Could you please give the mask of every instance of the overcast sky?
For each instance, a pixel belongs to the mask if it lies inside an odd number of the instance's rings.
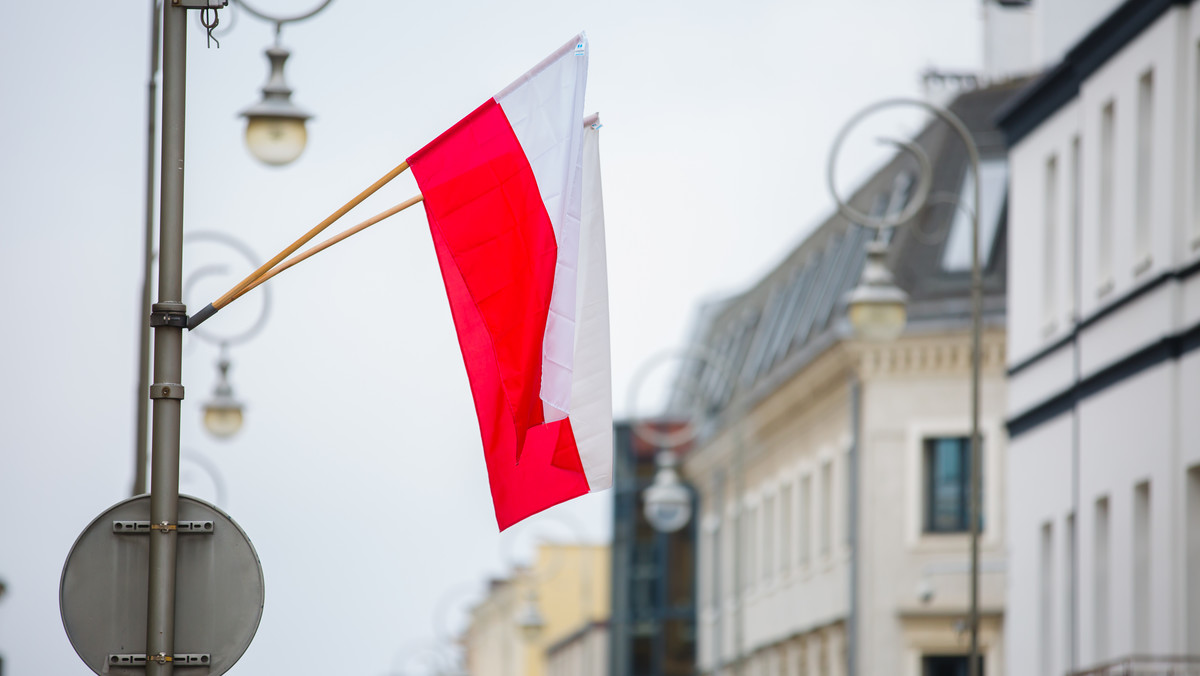
[[[683,344],[699,302],[742,289],[762,274],[830,212],[823,172],[832,136],[848,116],[881,97],[919,94],[922,69],[971,70],[981,63],[979,0],[803,0],[731,3],[700,0],[362,2],[335,0],[322,14],[283,31],[294,101],[312,112],[307,151],[283,170],[258,165],[244,149],[239,111],[259,99],[272,27],[247,15],[222,11],[221,47],[209,49],[193,19],[189,33],[185,228],[233,233],[265,260],[582,29],[592,44],[586,108],[602,114],[601,150],[609,248],[615,405],[624,411],[630,375],[651,355]],[[271,313],[261,333],[232,349],[231,382],[247,406],[244,431],[232,441],[213,440],[201,428],[201,407],[214,388],[216,347],[191,335],[185,348],[182,448],[215,464],[227,494],[224,507],[252,539],[264,567],[267,603],[256,638],[232,674],[348,671],[373,676],[416,667],[407,657],[433,642],[436,615],[455,625],[465,604],[536,538],[605,540],[610,532],[609,495],[591,495],[531,520],[502,551],[490,503],[474,412],[423,213],[413,208],[272,280]],[[0,281],[6,291],[0,340],[0,573],[9,591],[0,601],[0,649],[8,674],[86,674],[58,619],[61,568],[76,537],[99,514],[128,495],[132,481],[148,65],[149,2],[8,2],[0,27]],[[198,244],[184,251],[193,312],[249,272],[250,263]],[[212,335],[235,335],[261,312],[263,294],[255,291],[207,323]],[[405,175],[345,219],[348,226],[418,192]],[[215,500],[215,482],[197,461],[183,461],[182,491]],[[316,5],[317,0],[255,0],[267,10],[293,14]],[[850,158],[849,172],[864,172],[866,160]]]

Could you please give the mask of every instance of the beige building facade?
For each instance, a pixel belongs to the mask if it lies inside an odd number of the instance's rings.
[[[609,617],[611,553],[607,545],[541,544],[537,548],[533,565],[516,568],[508,578],[492,580],[485,598],[472,608],[464,641],[467,671],[474,676],[601,676],[599,664],[604,664],[602,654],[595,654],[595,646],[605,644],[591,636],[595,626]],[[570,657],[551,663],[551,649],[582,633],[590,637],[572,648]]]
[[[699,420],[697,445],[684,459],[683,474],[700,494],[698,672],[705,674],[788,676],[965,676],[969,639],[970,542],[968,513],[971,409],[971,324],[969,308],[969,221],[950,209],[925,209],[906,226],[879,235],[888,245],[888,265],[909,297],[907,327],[894,342],[856,340],[845,316],[845,296],[859,281],[866,242],[877,233],[835,217],[820,226],[751,290],[706,307],[694,340],[701,355],[681,371],[672,414]],[[986,675],[1005,674],[1004,651],[1005,286],[1005,155],[990,125],[990,113],[1019,88],[1011,83],[963,93],[950,107],[974,134],[982,156],[981,244],[985,298],[981,361],[982,492],[979,644]],[[901,212],[915,184],[915,162],[900,154],[854,194],[851,204],[876,216]],[[969,180],[965,151],[945,128],[932,123],[914,139],[932,159],[934,191],[962,195]]]

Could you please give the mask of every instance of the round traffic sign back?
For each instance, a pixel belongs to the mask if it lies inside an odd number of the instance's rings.
[[[66,632],[76,652],[94,672],[108,676],[143,676],[147,636],[147,612],[150,538],[163,536],[149,529],[150,497],[145,495],[123,500],[102,513],[82,532],[67,557],[60,582],[60,611]],[[176,666],[188,665],[187,676],[218,676],[228,670],[244,653],[258,627],[263,608],[264,586],[261,564],[247,536],[231,518],[215,506],[191,496],[180,495],[179,505],[176,577],[175,654]]]

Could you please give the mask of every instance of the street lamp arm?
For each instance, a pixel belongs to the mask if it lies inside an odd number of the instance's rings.
[[[314,8],[306,12],[289,16],[275,16],[260,9],[255,8],[245,0],[234,0],[235,3],[244,9],[250,14],[262,20],[275,23],[278,29],[282,24],[301,21],[309,18],[317,14],[326,8],[333,0],[324,0]]]
[[[188,332],[208,342],[231,346],[247,342],[261,332],[270,314],[271,304],[271,292],[268,286],[264,289],[261,308],[255,321],[241,332],[228,336],[215,335],[193,328]],[[217,243],[228,247],[235,251],[252,266],[258,265],[261,260],[249,246],[232,235],[217,231],[204,230],[191,232],[184,236],[185,242],[199,242],[204,241]],[[199,278],[214,274],[224,274],[228,271],[225,266],[217,264],[199,267],[186,280],[184,286],[184,299],[189,298],[188,289]]]
[[[918,99],[895,98],[884,100],[867,107],[850,119],[837,136],[829,159],[827,179],[831,195],[837,203],[839,212],[853,221],[874,227],[882,227],[906,222],[926,205],[932,176],[930,171],[923,172],[916,198],[893,220],[861,219],[864,215],[849,207],[838,195],[834,183],[834,173],[838,151],[849,131],[864,118],[882,109],[899,106],[920,108],[941,119],[955,131],[966,148],[972,180],[974,209],[968,209],[955,198],[944,200],[939,194],[937,202],[948,201],[971,216],[971,370],[969,510],[971,577],[970,582],[968,627],[970,634],[968,672],[970,676],[979,676],[979,561],[981,473],[979,424],[980,414],[981,378],[982,273],[979,252],[980,232],[979,215],[981,191],[980,163],[978,149],[970,132],[960,118],[948,110]],[[850,650],[857,650],[853,643]]]

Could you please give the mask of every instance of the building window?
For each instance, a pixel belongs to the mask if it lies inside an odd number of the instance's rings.
[[[922,660],[922,676],[969,676],[969,655],[925,655]],[[977,664],[979,676],[984,676],[984,665],[983,656],[979,655]]]
[[[1149,481],[1138,483],[1134,488],[1133,515],[1133,602],[1134,651],[1144,653],[1149,649],[1150,609],[1150,560],[1152,543],[1151,538],[1151,495]]]
[[[989,261],[1006,196],[1008,173],[1007,161],[1004,157],[984,159],[980,163],[980,206],[977,212],[979,220],[979,259],[981,267],[985,267]],[[942,268],[951,272],[969,272],[972,268],[971,248],[972,232],[972,219],[970,215],[976,211],[973,173],[968,167],[956,202],[965,208],[956,210],[942,255]]]
[[[1054,541],[1052,524],[1048,522],[1041,527],[1040,550],[1040,578],[1039,621],[1040,656],[1041,674],[1045,676],[1053,676],[1053,652],[1054,566]]]
[[[1067,296],[1067,322],[1076,322],[1076,297],[1079,291],[1078,286],[1079,247],[1081,210],[1080,205],[1081,198],[1080,193],[1082,183],[1081,176],[1081,138],[1077,135],[1072,138],[1070,165],[1069,222],[1071,231],[1069,245],[1069,249],[1066,253],[1068,275],[1066,288],[1069,292]]]
[[[969,531],[970,493],[970,445],[968,437],[944,437],[926,439],[924,453],[925,479],[925,531],[931,533],[956,533]],[[981,508],[980,525],[982,529],[983,517]]]
[[[753,589],[755,577],[756,556],[756,540],[757,508],[749,508],[742,513],[742,532],[744,559],[741,574],[743,587],[748,591]]]
[[[1044,182],[1043,247],[1042,283],[1043,303],[1043,323],[1047,332],[1052,331],[1057,311],[1055,305],[1057,290],[1055,282],[1058,267],[1057,254],[1058,226],[1058,160],[1056,154],[1046,160]]]
[[[764,500],[762,521],[762,576],[766,584],[772,580],[775,563],[774,549],[776,533],[775,528],[775,496],[769,496]]]
[[[714,592],[719,587],[719,580],[717,576],[719,567],[716,563],[720,556],[720,540],[722,528],[719,523],[714,523],[712,529],[704,529],[701,542],[704,550],[701,554],[700,563],[706,567],[704,581],[699,586],[699,609],[706,609],[716,608],[718,600]]]
[[[1143,272],[1149,267],[1152,235],[1151,220],[1151,194],[1153,164],[1153,149],[1154,85],[1153,70],[1145,72],[1140,78],[1138,85],[1136,178],[1135,191],[1135,232],[1136,262],[1135,275]]]
[[[1188,469],[1185,488],[1186,570],[1193,571],[1200,570],[1200,464]],[[1200,575],[1188,575],[1186,583],[1186,654],[1200,654]]]
[[[1193,154],[1193,194],[1191,233],[1191,245],[1193,250],[1200,247],[1200,42],[1196,44],[1194,71],[1195,75],[1194,90],[1196,94],[1194,103],[1195,109],[1193,117],[1196,121]]]
[[[1093,629],[1094,650],[1093,661],[1099,662],[1108,657],[1110,578],[1110,534],[1109,501],[1106,496],[1097,500],[1095,504],[1094,544],[1093,559],[1094,563],[1093,588],[1093,597],[1094,607],[1092,615],[1094,624]]]
[[[1075,631],[1076,602],[1074,588],[1078,573],[1077,541],[1076,520],[1074,512],[1069,512],[1066,517],[1063,545],[1065,551],[1065,555],[1060,579],[1061,607],[1066,609],[1063,615],[1063,625],[1062,630],[1059,634],[1061,643],[1060,648],[1060,654],[1064,656],[1065,661],[1070,659],[1074,651],[1073,635]]]
[[[790,482],[781,488],[779,509],[780,519],[780,566],[781,570],[786,572],[791,568],[792,560],[793,487]]]
[[[797,536],[799,548],[798,558],[800,565],[806,566],[810,563],[811,546],[812,500],[812,480],[811,475],[804,475],[800,482],[798,527]]]
[[[720,585],[719,590],[722,594],[731,595],[735,593],[741,581],[737,576],[737,567],[740,561],[738,537],[737,533],[743,522],[742,515],[736,512],[736,507],[728,510],[727,517],[720,528],[721,536],[721,556],[719,565]],[[716,602],[721,603],[722,601],[719,597]]]
[[[830,556],[832,521],[832,467],[830,462],[826,462],[821,465],[820,473],[819,518],[818,526],[819,530],[819,552],[822,557]]]
[[[1111,291],[1112,283],[1113,225],[1112,211],[1114,207],[1115,102],[1110,101],[1102,108],[1100,128],[1100,162],[1099,209],[1097,241],[1098,289],[1099,295],[1104,295]]]

